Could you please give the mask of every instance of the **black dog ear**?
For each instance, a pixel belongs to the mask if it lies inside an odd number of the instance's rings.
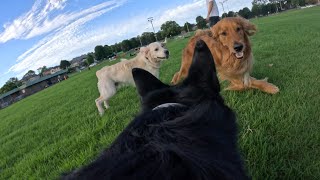
[[[134,79],[137,90],[140,96],[143,97],[150,92],[155,90],[164,88],[169,87],[169,86],[163,83],[150,73],[148,71],[138,68],[133,68],[132,71],[133,79]]]
[[[204,41],[202,40],[198,40],[195,46],[194,54],[191,66],[189,70],[188,77],[185,79],[184,84],[186,84],[199,87],[204,89],[205,90],[210,90],[207,92],[214,93],[219,93],[220,91],[220,86],[219,81],[216,74],[216,70],[214,60],[210,51],[208,47]]]

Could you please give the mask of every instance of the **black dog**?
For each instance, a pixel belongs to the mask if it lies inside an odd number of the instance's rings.
[[[204,42],[200,40],[196,45],[192,64],[187,78],[180,84],[176,86],[169,86],[164,84],[148,72],[141,69],[133,69],[132,73],[139,93],[141,97],[142,107],[141,114],[137,116],[100,157],[89,165],[82,168],[64,177],[66,179],[110,179],[114,180],[123,179],[127,180],[134,179],[140,180],[145,179],[149,180],[156,179],[162,180],[213,179],[249,179],[244,169],[242,160],[237,147],[237,134],[236,119],[232,110],[227,107],[219,93],[220,89],[213,60],[210,51]]]

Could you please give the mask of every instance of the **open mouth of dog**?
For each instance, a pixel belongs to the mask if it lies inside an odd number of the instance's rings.
[[[168,59],[169,56],[165,56],[163,57],[156,57],[159,59]]]
[[[244,55],[244,53],[242,52],[238,52],[234,53],[236,58],[238,59],[242,59]]]

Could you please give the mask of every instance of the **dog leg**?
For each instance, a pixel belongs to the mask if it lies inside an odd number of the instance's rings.
[[[224,90],[238,91],[242,91],[246,89],[244,85],[242,84],[231,84],[226,88]]]
[[[99,115],[102,116],[103,115],[105,111],[102,106],[103,100],[102,102],[103,97],[100,96],[100,97],[95,100],[95,102],[99,112]]]
[[[100,93],[100,97],[97,99],[96,100],[96,105],[98,109],[100,116],[102,116],[103,115],[105,111],[102,105],[104,103],[105,108],[108,109],[109,107],[108,101],[116,92],[116,83],[109,79],[105,80],[99,80],[98,83],[98,89]]]
[[[250,88],[253,88],[258,89],[264,92],[271,94],[275,94],[279,92],[279,88],[273,84],[272,83],[268,83],[266,78],[262,80],[258,80],[252,77],[250,77]]]
[[[233,80],[228,80],[230,81],[230,85],[226,88],[224,90],[240,91],[242,91],[246,89],[247,89],[243,81],[239,79],[231,79]],[[226,78],[225,80],[227,80]]]
[[[105,100],[104,103],[105,108],[108,109],[110,107],[108,103],[108,100]]]
[[[178,72],[176,72],[173,77],[171,81],[171,84],[175,84],[173,85],[177,84],[177,83],[179,79],[179,77],[180,71]]]
[[[175,74],[171,82],[171,83],[175,85],[176,84],[178,84],[180,80],[186,77],[187,77],[188,73],[188,70],[184,69],[181,70]]]
[[[228,80],[227,79],[223,74],[219,73],[218,76],[221,82]]]

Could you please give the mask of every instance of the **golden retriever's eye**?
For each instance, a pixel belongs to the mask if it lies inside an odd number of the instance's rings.
[[[226,36],[227,34],[225,31],[221,33],[221,35]]]
[[[237,27],[236,31],[239,32],[241,30],[240,27]]]
[[[155,51],[158,51],[158,48],[156,48]]]

